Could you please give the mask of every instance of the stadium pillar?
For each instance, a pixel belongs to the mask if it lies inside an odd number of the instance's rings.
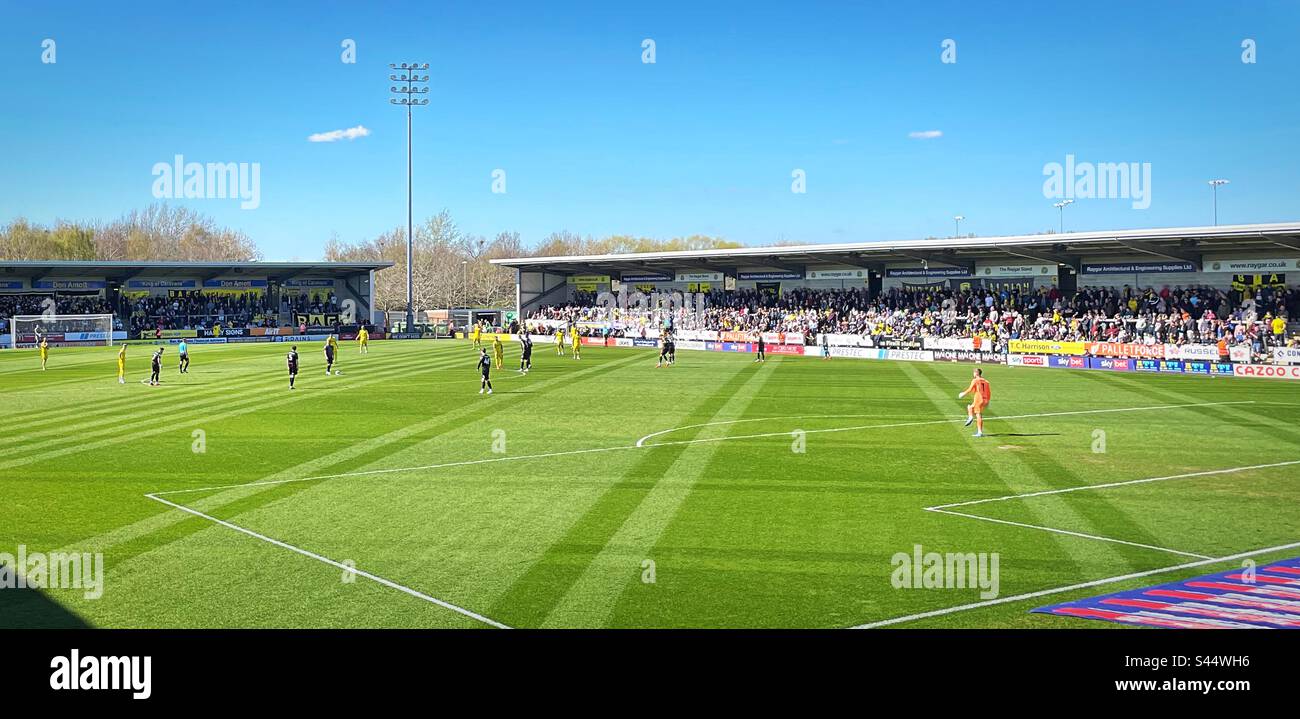
[[[1072,297],[1077,290],[1078,275],[1070,267],[1060,267],[1058,274],[1058,289],[1063,297]]]
[[[883,287],[883,279],[882,275],[874,271],[868,272],[868,284],[869,298],[874,298],[880,295]]]

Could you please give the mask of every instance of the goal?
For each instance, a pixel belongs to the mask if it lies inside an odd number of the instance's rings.
[[[45,338],[48,342],[61,344],[112,345],[114,316],[110,314],[94,314],[72,315],[45,314],[41,315],[18,315],[11,318],[9,324],[9,348],[33,347],[38,344],[41,338]]]

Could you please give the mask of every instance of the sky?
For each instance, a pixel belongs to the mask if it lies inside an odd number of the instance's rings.
[[[0,221],[108,220],[158,201],[187,205],[253,237],[268,259],[318,259],[330,236],[355,243],[406,223],[406,112],[390,103],[389,63],[428,62],[430,104],[414,111],[414,212],[416,221],[446,209],[463,231],[486,236],[513,230],[531,247],[555,231],[659,237],[707,234],[747,244],[852,242],[950,236],[960,213],[962,234],[994,235],[1094,230],[1211,224],[1213,178],[1230,179],[1219,191],[1219,224],[1300,221],[1300,2],[1089,2],[1086,6],[1035,2],[347,2],[0,2]],[[179,156],[193,163],[241,163],[260,180],[255,202],[205,186],[201,197],[165,199],[159,166]],[[1045,183],[1072,156],[1070,166],[1124,163],[1141,195],[1067,182],[1076,201],[1061,213]]]

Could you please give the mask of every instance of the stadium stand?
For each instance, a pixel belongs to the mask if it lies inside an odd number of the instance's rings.
[[[286,263],[264,262],[206,264],[183,262],[30,262],[0,261],[0,347],[31,345],[33,337],[10,337],[10,318],[21,315],[113,315],[113,340],[141,340],[216,339],[250,341],[288,336],[316,337],[365,324],[382,324],[382,314],[373,313],[373,274],[392,263]],[[93,344],[107,339],[69,330],[65,337],[56,332],[52,344]],[[75,327],[62,320],[61,328]]]
[[[1239,360],[1300,360],[1300,352],[1277,354],[1274,349],[1297,345],[1295,327],[1300,311],[1300,223],[932,240],[561,257],[530,257],[492,260],[517,271],[520,315],[532,329],[550,331],[556,324],[573,325],[588,336],[648,339],[669,328],[692,340],[741,342],[756,334],[773,335],[767,342],[795,342],[815,354],[824,347],[842,346],[1016,354],[1048,354],[1103,352],[1114,357],[1157,358],[1152,346],[1169,347],[1159,359],[1227,360],[1231,347]]]
[[[1159,288],[1084,288],[1067,298],[1055,286],[1027,291],[970,289],[903,290],[896,287],[874,298],[864,289],[821,289],[795,288],[782,295],[767,295],[748,290],[729,292],[712,291],[706,296],[707,309],[701,314],[682,309],[674,317],[678,329],[725,331],[802,333],[809,346],[823,333],[887,336],[903,340],[984,336],[1003,348],[1009,340],[1028,339],[1183,344],[1215,343],[1221,340],[1251,344],[1260,352],[1284,339],[1266,331],[1273,317],[1300,317],[1300,293],[1291,288],[1228,289],[1167,287]],[[587,292],[569,305],[540,307],[528,319],[595,323],[611,321],[613,337],[636,333],[652,324],[649,311],[627,313],[597,305],[595,296]],[[589,325],[588,334],[599,329]]]

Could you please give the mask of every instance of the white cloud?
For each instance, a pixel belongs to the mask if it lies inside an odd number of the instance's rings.
[[[356,126],[356,127],[313,134],[308,137],[308,142],[333,142],[344,139],[351,140],[371,135],[370,130],[361,125]]]
[[[941,137],[943,133],[939,130],[927,130],[925,131],[914,131],[909,133],[908,137],[912,139],[933,139]]]

